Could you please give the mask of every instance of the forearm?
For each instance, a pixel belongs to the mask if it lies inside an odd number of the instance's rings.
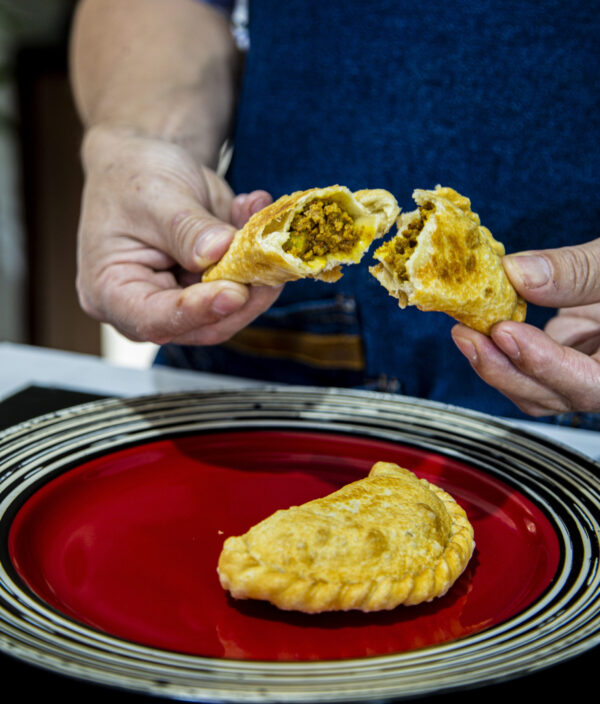
[[[191,0],[82,0],[76,14],[71,43],[71,72],[74,95],[79,112],[86,128],[108,125],[171,141],[183,146],[199,162],[214,167],[220,147],[228,132],[234,105],[237,52],[229,30],[227,19],[212,8]]]

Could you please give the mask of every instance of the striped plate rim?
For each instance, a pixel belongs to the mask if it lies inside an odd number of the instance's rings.
[[[600,546],[600,465],[570,448],[479,413],[437,403],[376,392],[289,386],[172,394],[96,401],[38,417],[0,432],[0,650],[38,666],[77,678],[136,692],[195,701],[262,701],[301,702],[393,700],[503,680],[545,668],[586,651],[600,642]],[[90,459],[126,447],[174,436],[228,429],[245,430],[274,428],[319,430],[365,436],[421,447],[465,461],[515,487],[542,509],[555,528],[563,556],[552,584],[534,604],[505,622],[473,636],[415,651],[368,658],[320,662],[253,662],[189,656],[139,645],[93,630],[51,609],[27,590],[16,575],[8,556],[7,537],[12,519],[24,500],[52,477]]]

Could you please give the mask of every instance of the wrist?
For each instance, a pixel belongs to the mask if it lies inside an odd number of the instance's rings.
[[[227,20],[220,12],[203,3],[185,0],[129,0],[125,3],[115,0],[89,0],[81,3],[75,18],[71,44],[71,76],[75,102],[84,125],[88,130],[103,125],[131,130],[135,133],[179,145],[200,164],[214,165],[220,148],[228,133],[233,107],[238,58]]]
[[[158,105],[130,105],[127,110],[105,111],[86,122],[83,151],[85,156],[87,143],[108,138],[145,138],[172,144],[181,148],[200,166],[216,167],[221,147],[227,136],[227,121],[218,125],[213,124],[207,119],[202,119],[203,111],[197,100],[179,98],[177,107],[173,108],[174,100],[166,96],[158,101]]]

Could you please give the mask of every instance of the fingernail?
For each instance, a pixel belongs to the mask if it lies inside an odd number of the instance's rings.
[[[196,258],[201,260],[201,263],[212,262],[216,261],[221,257],[235,232],[232,228],[217,225],[205,229],[195,245],[195,254]]]
[[[454,340],[459,349],[462,353],[469,361],[473,365],[477,364],[478,358],[477,351],[473,343],[469,340],[463,337],[455,335]]]
[[[502,331],[504,332],[495,332],[493,335],[493,340],[500,349],[503,352],[512,359],[517,360],[521,357],[520,349],[514,337],[510,333]]]
[[[518,279],[516,283],[521,283],[523,287],[530,289],[537,288],[543,286],[549,282],[551,276],[551,272],[549,264],[545,258],[535,255],[511,255],[506,257],[505,262],[509,270],[510,279]]]
[[[247,298],[242,292],[232,289],[225,289],[218,294],[214,299],[212,303],[212,308],[215,313],[220,316],[228,315],[236,311],[246,303]]]
[[[250,209],[250,214],[255,214],[269,205],[271,201],[265,197],[259,197],[255,202],[251,204]]]

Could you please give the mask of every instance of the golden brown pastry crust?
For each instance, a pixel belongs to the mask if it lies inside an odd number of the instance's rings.
[[[378,248],[373,256],[381,262],[369,270],[391,294],[399,300],[399,306],[416,305],[420,310],[444,312],[470,327],[488,335],[494,323],[504,320],[524,321],[526,312],[526,303],[518,295],[505,273],[501,261],[505,251],[503,245],[495,240],[489,230],[481,225],[479,216],[471,210],[469,200],[452,189],[437,186],[435,190],[414,190],[413,197],[421,209],[401,215],[398,220],[398,234],[389,242]],[[423,212],[426,220],[417,238],[417,243],[405,262],[405,272],[388,262],[390,247],[403,245],[419,227]]]
[[[399,212],[396,200],[392,194],[382,189],[363,190],[353,193],[344,186],[335,185],[324,188],[315,188],[283,196],[251,217],[244,227],[237,232],[228,250],[220,261],[204,273],[203,281],[226,279],[241,283],[259,285],[277,285],[301,278],[310,277],[327,281],[335,281],[341,277],[341,265],[359,262],[373,240],[385,234],[393,224]],[[283,250],[283,246],[289,235],[289,228],[294,217],[314,199],[332,199],[347,211],[358,224],[361,230],[360,239],[350,252],[318,256],[308,262]]]
[[[352,483],[323,498],[276,512],[241,536],[227,538],[218,562],[218,573],[222,586],[236,598],[252,598],[270,601],[281,609],[316,613],[325,611],[358,609],[365,612],[392,609],[401,604],[412,605],[443,595],[465,569],[474,549],[473,530],[464,511],[448,493],[393,463],[377,462],[366,478]]]

